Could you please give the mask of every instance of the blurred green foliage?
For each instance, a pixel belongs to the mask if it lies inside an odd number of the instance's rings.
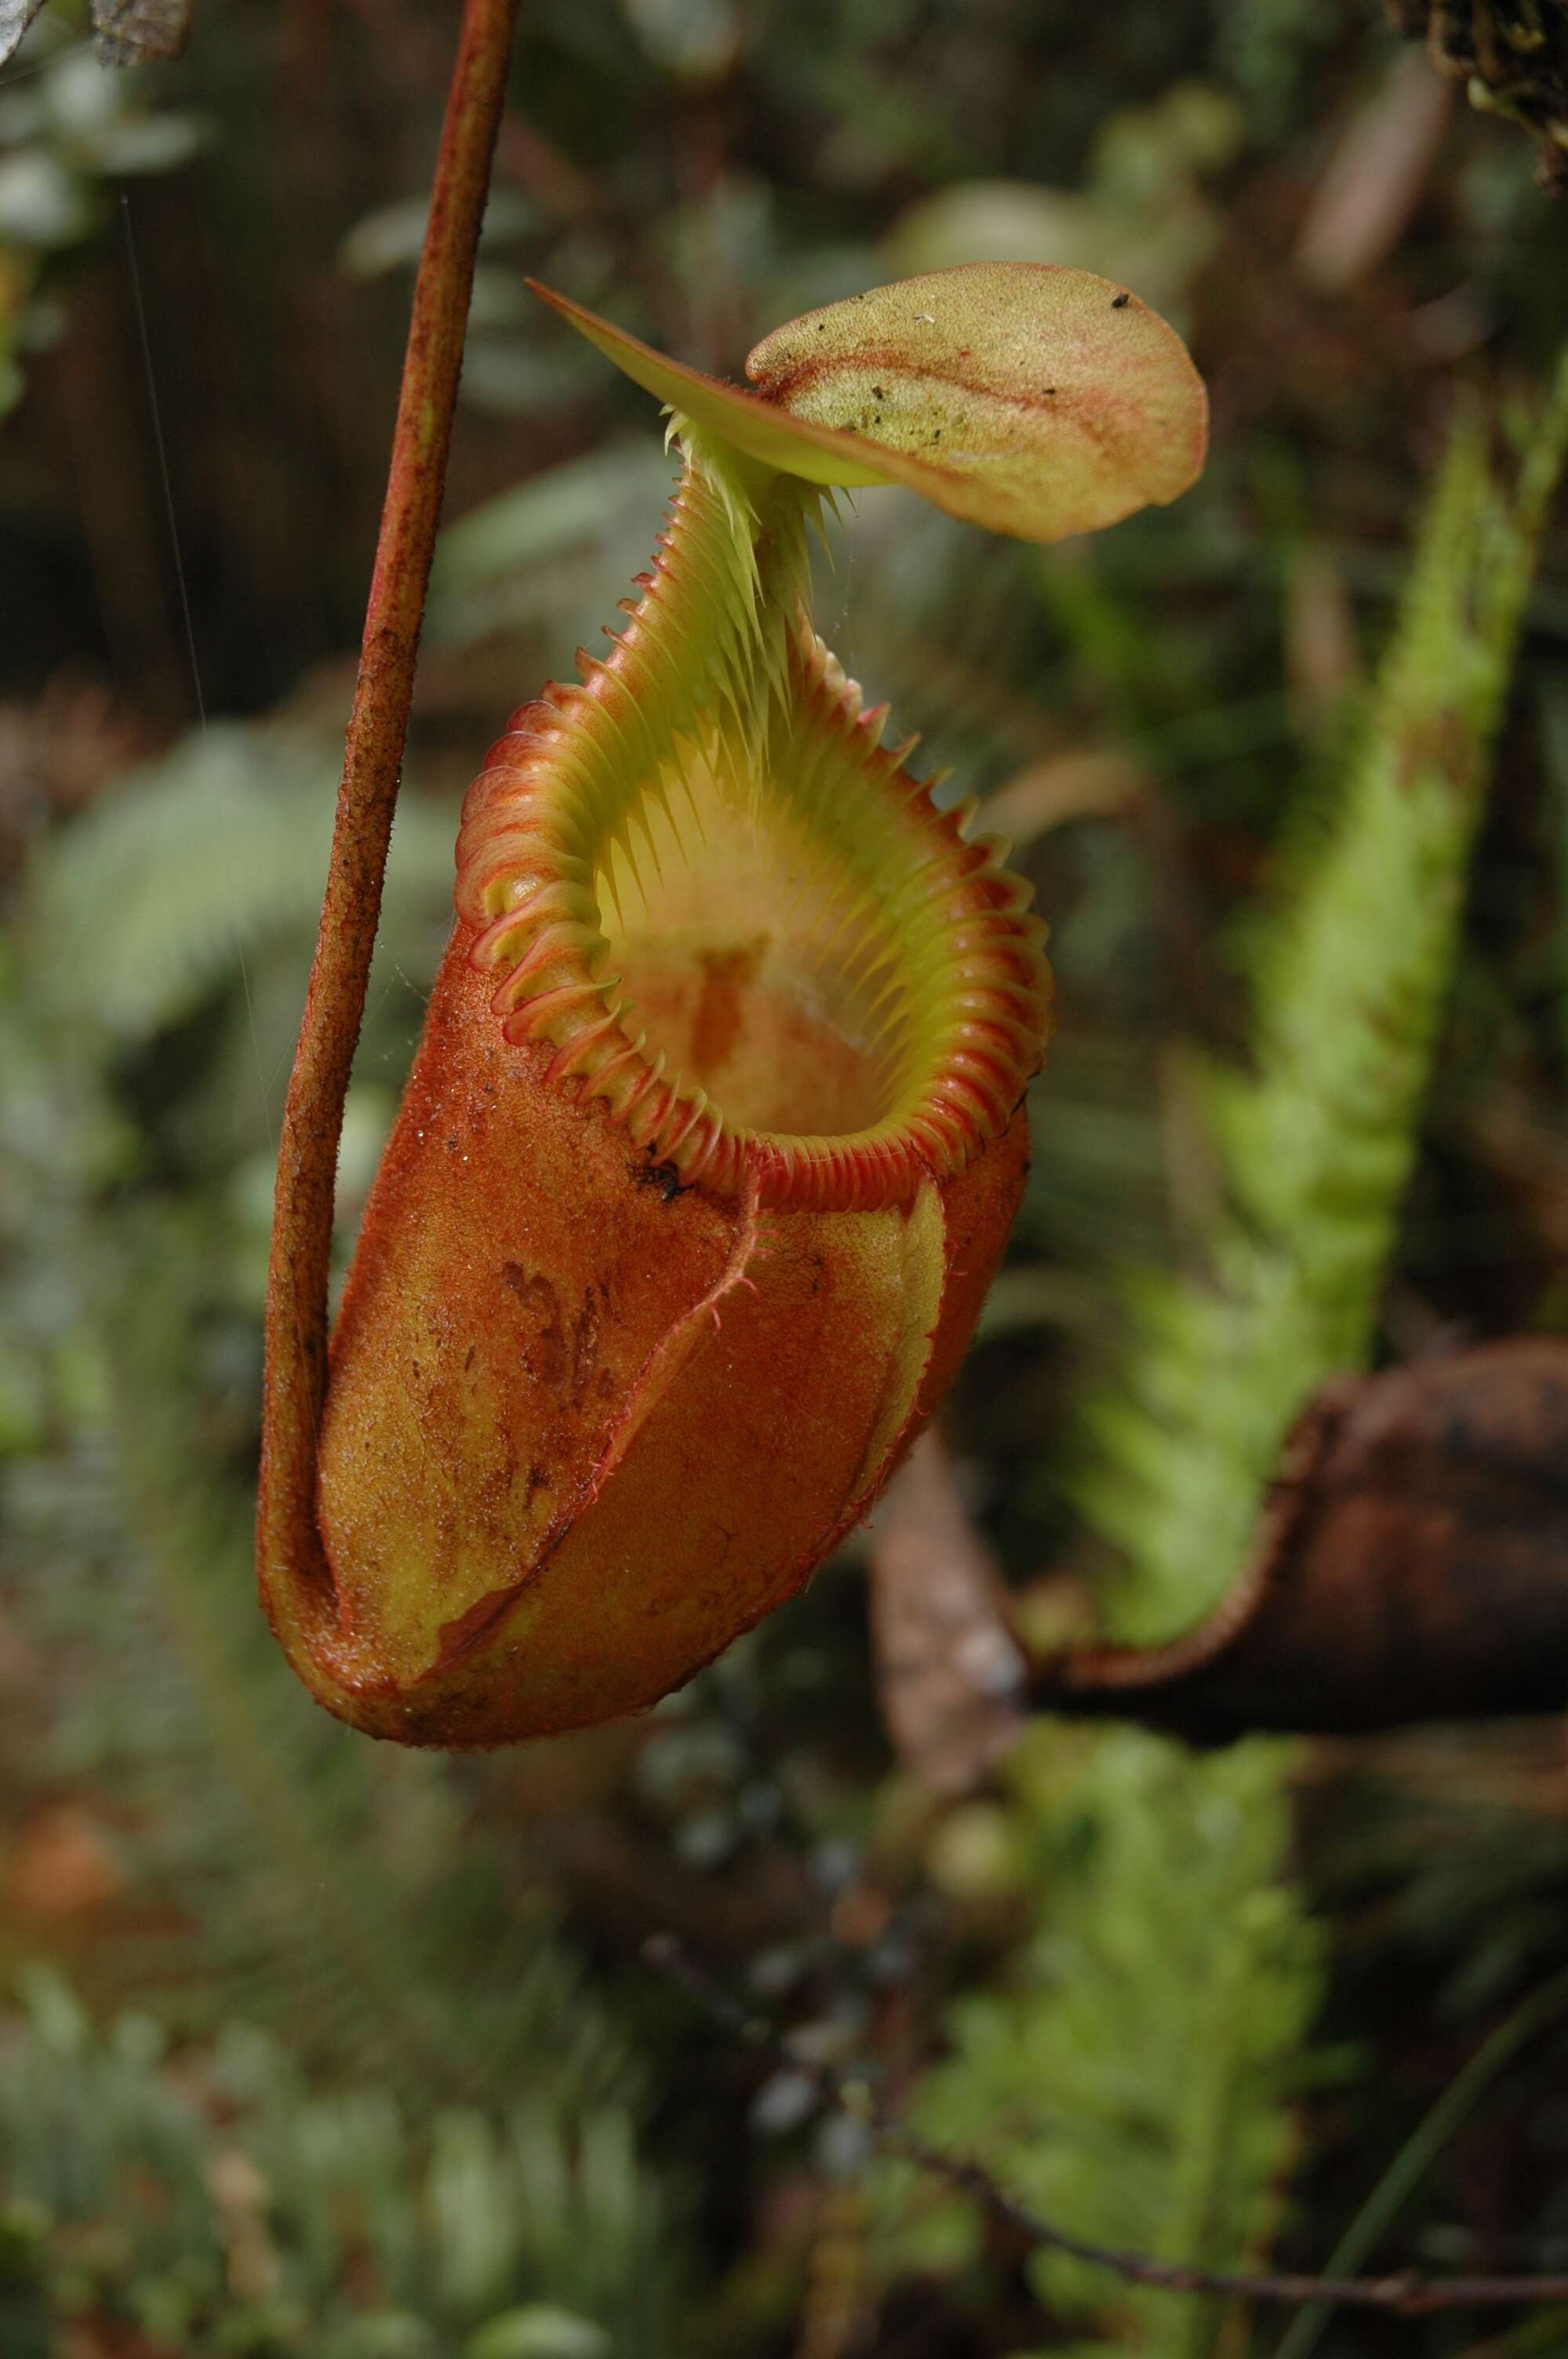
[[[80,2318],[137,2329],[160,2347],[341,2359],[428,2359],[455,2349],[466,2359],[594,2359],[667,2351],[671,2254],[659,2201],[638,2168],[627,2116],[609,2107],[574,2107],[568,2117],[537,2100],[492,2117],[473,2109],[444,2109],[411,2130],[404,2100],[375,2087],[313,2096],[288,2056],[260,2032],[229,2029],[209,2049],[184,2053],[178,2076],[164,2070],[164,2038],[151,2017],[128,2014],[99,2038],[62,1984],[39,1970],[26,1980],[23,2024],[0,2053],[0,2156],[7,2198],[0,2217],[0,2321],[12,2359],[55,2348],[51,2321]]]
[[[24,51],[25,62],[5,77],[0,94],[0,418],[21,397],[25,355],[56,342],[66,323],[56,288],[72,256],[106,233],[113,190],[128,179],[172,170],[189,160],[203,136],[200,118],[171,107],[150,109],[136,82],[102,70],[86,41],[72,38],[58,19],[38,21]]]
[[[1021,1745],[1010,1775],[1019,1881],[1034,1898],[1032,1925],[997,1990],[957,2000],[946,2023],[952,2052],[925,2078],[914,2118],[933,2143],[985,2159],[1009,2190],[1079,2237],[1168,2259],[1237,2266],[1268,2243],[1293,2143],[1291,2109],[1313,2069],[1303,2054],[1321,1995],[1321,1936],[1281,1876],[1290,1832],[1281,1746],[1255,1744],[1196,1765],[1166,1742],[1130,1730],[1109,1734],[1039,1728]],[[1141,2348],[1171,2359],[1214,2351],[1221,2327],[1214,2305],[1114,2288],[1103,2274],[1063,2255],[1042,2252],[1030,2269],[1048,2312],[1089,2332],[1083,2351]],[[902,2171],[890,2191],[904,2256],[975,2263],[976,2225]]]

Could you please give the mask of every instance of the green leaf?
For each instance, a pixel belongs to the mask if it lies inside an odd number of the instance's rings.
[[[548,2304],[537,2303],[513,2310],[493,2319],[474,2334],[466,2346],[465,2359],[610,2359],[612,2344],[606,2330],[580,2316]]]
[[[626,508],[640,512],[669,494],[675,467],[643,440],[611,445],[547,469],[485,502],[446,527],[438,542],[432,575],[431,599],[438,607],[477,587],[491,591],[496,582],[535,568],[553,567],[573,549],[590,545],[604,533],[607,516],[616,520]]]
[[[1169,503],[1195,481],[1206,451],[1206,395],[1184,345],[1172,329],[1129,291],[1093,274],[1045,264],[976,264],[913,278],[809,313],[763,339],[746,362],[755,394],[687,369],[542,286],[534,290],[637,383],[687,419],[762,463],[828,486],[900,484],[964,520],[1030,541],[1051,541],[1114,523],[1146,505]]]
[[[368,2312],[351,2321],[330,2343],[330,2359],[435,2359],[437,2345],[429,2322],[409,2311],[386,2310]]]

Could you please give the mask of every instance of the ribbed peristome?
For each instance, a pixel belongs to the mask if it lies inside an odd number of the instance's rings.
[[[822,495],[751,463],[678,422],[687,459],[651,572],[604,660],[579,655],[580,682],[552,686],[516,714],[468,796],[459,843],[458,912],[476,931],[470,958],[497,977],[493,1005],[510,1039],[550,1043],[552,1073],[600,1099],[667,1180],[781,1207],[864,1208],[911,1201],[922,1178],[947,1179],[1003,1130],[1043,1053],[1050,988],[1028,886],[1006,870],[999,839],[963,834],[972,805],[943,811],[905,766],[914,744],[882,745],[883,710],[870,711],[807,620],[807,542]]]

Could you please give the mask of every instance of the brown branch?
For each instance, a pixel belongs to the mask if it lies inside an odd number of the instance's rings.
[[[415,294],[389,473],[351,718],[319,931],[282,1126],[267,1299],[258,1559],[300,1590],[319,1590],[322,1575],[314,1515],[317,1439],[326,1380],[328,1290],[336,1163],[347,1084],[361,1023],[412,700],[415,663],[441,503],[476,252],[508,74],[518,0],[465,0]]]
[[[719,2025],[813,2087],[822,2100],[865,2123],[876,2144],[973,2199],[991,2219],[1033,2247],[1054,2249],[1148,2288],[1295,2307],[1316,2303],[1411,2316],[1470,2307],[1519,2307],[1568,2302],[1568,2276],[1430,2277],[1411,2269],[1376,2277],[1330,2277],[1292,2273],[1237,2273],[1158,2259],[1145,2254],[1096,2245],[1055,2225],[1006,2192],[980,2163],[931,2145],[883,2109],[868,2077],[802,2057],[772,2024],[741,2006],[673,1934],[647,1939],[642,1949],[645,1962],[693,1999]]]
[[[973,1789],[1022,1725],[1025,1657],[1012,1631],[1009,1592],[964,1506],[950,1462],[934,1427],[919,1437],[892,1485],[871,1528],[868,1561],[872,1653],[879,1706],[895,1753],[930,1791],[952,1795]]]

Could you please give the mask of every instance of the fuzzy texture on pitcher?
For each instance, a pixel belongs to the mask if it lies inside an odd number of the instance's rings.
[[[997,840],[967,834],[972,807],[945,808],[811,626],[809,547],[838,487],[898,483],[967,521],[1043,543],[1180,496],[1203,463],[1206,398],[1179,337],[1123,287],[1065,267],[989,264],[927,275],[808,315],[764,341],[747,364],[754,392],[698,375],[543,288],[555,311],[668,408],[684,467],[654,560],[610,650],[517,712],[467,798],[459,842],[457,917],[411,1080],[369,1204],[332,1344],[310,1522],[263,1508],[262,1593],[292,1663],[328,1708],[367,1731],[416,1744],[487,1745],[601,1721],[655,1701],[801,1587],[875,1496],[955,1375],[1005,1242],[1027,1169],[1024,1093],[1044,1055],[1051,998],[1041,927]]]
[[[1027,889],[916,780],[807,623],[801,596],[815,491],[722,456],[689,457],[654,569],[610,657],[520,712],[469,796],[459,847],[458,914],[409,1086],[370,1202],[336,1332],[320,1453],[319,1524],[336,1607],[315,1629],[308,1677],[321,1699],[362,1727],[413,1742],[485,1744],[599,1721],[653,1702],[795,1591],[871,1504],[959,1362],[1015,1210],[1027,1162],[1022,1093],[1042,1054],[1049,987]]]

